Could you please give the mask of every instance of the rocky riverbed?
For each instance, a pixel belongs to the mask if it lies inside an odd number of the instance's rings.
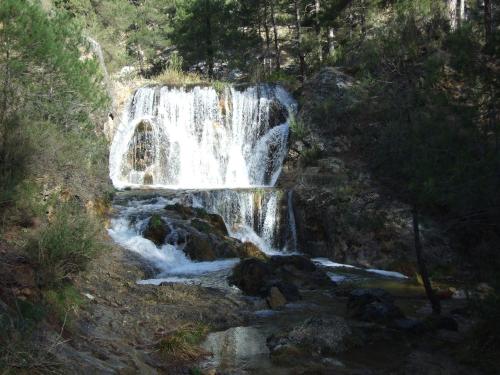
[[[94,261],[89,270],[74,281],[85,300],[77,315],[64,331],[62,342],[58,336],[56,356],[69,371],[76,373],[135,373],[280,374],[327,373],[344,374],[458,374],[475,372],[457,363],[457,358],[469,324],[466,314],[463,310],[464,300],[450,299],[443,301],[445,313],[442,318],[428,319],[429,309],[421,287],[413,281],[390,273],[380,274],[319,259],[312,260],[301,255],[252,257],[245,253],[235,265],[192,275],[169,277],[141,255],[117,246],[112,246],[109,251]],[[190,355],[172,355],[178,348],[166,353],[161,344],[185,331],[187,327],[204,327],[200,339],[189,351]],[[166,210],[176,216],[178,212],[185,212],[182,224],[192,237],[198,235],[190,225],[200,226],[198,219],[209,224],[218,220],[186,206],[167,206]]]

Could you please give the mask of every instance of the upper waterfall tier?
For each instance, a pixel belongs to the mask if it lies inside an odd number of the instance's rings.
[[[112,143],[110,153],[110,176],[116,188],[150,186],[180,189],[201,188],[236,188],[274,185],[279,175],[286,154],[289,129],[288,121],[297,104],[281,86],[258,85],[241,89],[230,85],[219,91],[211,87],[176,88],[170,87],[144,87],[136,91],[126,108]]]

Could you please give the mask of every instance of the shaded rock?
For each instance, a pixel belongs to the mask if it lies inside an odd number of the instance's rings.
[[[269,289],[267,284],[272,275],[272,268],[266,262],[254,258],[250,258],[242,261],[233,268],[233,272],[229,279],[230,283],[237,286],[240,289],[247,295],[266,297]]]
[[[269,112],[269,128],[271,128],[275,126],[277,126],[285,122],[286,122],[288,116],[288,112],[286,108],[278,101],[275,100],[270,103]]]
[[[216,254],[216,250],[214,245],[209,236],[190,235],[184,248],[184,252],[188,255],[190,259],[200,261],[211,261],[217,258]]]
[[[227,237],[222,237],[212,234],[202,233],[191,230],[190,232],[188,228],[188,234],[184,251],[192,260],[203,261],[211,261],[216,259],[233,258],[238,258],[240,254],[239,252],[241,245],[240,241]],[[207,233],[212,233],[209,229]]]
[[[421,320],[409,318],[403,318],[399,319],[396,319],[392,322],[391,327],[392,327],[399,330],[412,333],[420,333],[425,330],[424,324]]]
[[[376,288],[374,289],[354,289],[349,295],[347,310],[349,317],[365,321],[381,323],[387,323],[395,319],[400,319],[404,317],[403,313],[401,311],[394,303],[393,297],[383,289]]]
[[[436,315],[432,314],[425,319],[424,323],[427,328],[431,330],[441,330],[458,331],[458,323],[453,317],[444,315]]]
[[[327,275],[324,271],[320,269],[309,259],[303,256],[297,255],[293,255],[291,256],[275,256],[270,258],[270,263],[275,273],[279,279],[293,284],[299,288],[314,288],[334,286],[334,282]]]
[[[288,301],[295,301],[300,299],[300,294],[298,288],[318,288],[331,286],[335,285],[327,275],[323,271],[319,269],[307,258],[300,256],[278,256],[269,258],[268,262],[253,258],[243,260],[235,267],[229,281],[238,287],[247,295],[266,297],[268,296],[272,287],[277,287]]]
[[[158,246],[165,244],[166,237],[171,233],[170,227],[164,219],[159,215],[155,214],[149,220],[146,228],[143,233],[143,237],[150,240]]]
[[[195,216],[194,209],[193,211],[192,207],[186,206],[179,203],[174,203],[176,204],[170,204],[166,206],[165,205],[165,210],[169,211],[173,211],[180,215],[183,219],[187,219],[187,218]]]
[[[223,219],[220,215],[208,213],[204,212],[206,213],[202,217],[200,214],[200,218],[201,217],[209,223],[213,231],[223,236],[228,236],[229,234],[227,228]]]
[[[267,345],[270,349],[272,361],[279,363],[295,363],[306,357],[317,356],[334,355],[342,352],[351,347],[353,342],[351,337],[353,333],[344,318],[333,316],[327,319],[319,318],[310,318],[288,332],[284,334],[270,336],[267,340]]]
[[[422,351],[413,351],[408,357],[404,368],[401,373],[407,375],[419,375],[423,374],[430,375],[472,375],[481,373],[479,370],[461,365],[451,358],[441,354],[433,353],[429,353]]]
[[[270,288],[269,294],[266,300],[270,308],[275,309],[285,305],[287,302],[286,298],[283,295],[277,287],[274,286]]]
[[[182,219],[191,219],[192,226],[204,233],[211,232],[223,236],[229,236],[228,231],[223,219],[220,215],[209,213],[202,208],[195,208],[178,203],[165,206],[165,210],[177,213]]]

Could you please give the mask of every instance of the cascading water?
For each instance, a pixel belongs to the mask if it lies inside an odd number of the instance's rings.
[[[178,193],[174,200],[219,214],[224,220],[232,237],[252,242],[265,252],[271,254],[296,250],[296,234],[290,195],[273,187],[281,171],[283,161],[286,155],[289,129],[288,120],[297,107],[290,95],[280,86],[258,85],[244,88],[228,86],[218,91],[211,87],[176,88],[168,87],[145,87],[138,89],[127,105],[110,150],[110,177],[117,188],[175,189]],[[168,275],[193,274],[215,270],[235,264],[227,261],[193,263],[176,246],[168,245],[157,248],[152,242],[141,237],[147,217],[154,212],[161,212],[165,202],[156,198],[152,200],[133,201],[117,207],[119,215],[113,222],[109,233],[119,243],[151,260]]]
[[[261,85],[240,89],[228,86],[220,93],[211,87],[178,88],[162,87],[145,87],[138,90],[130,102],[112,143],[110,155],[110,177],[117,188],[150,186],[176,189],[241,188],[259,186],[273,186],[277,179],[287,150],[288,128],[287,118],[294,109],[294,102],[284,89],[278,86]]]

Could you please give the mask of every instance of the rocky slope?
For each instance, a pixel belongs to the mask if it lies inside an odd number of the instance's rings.
[[[370,173],[359,147],[359,139],[370,125],[369,118],[359,122],[359,116],[354,118],[356,103],[353,91],[357,89],[353,78],[334,68],[325,68],[305,83],[300,99],[301,106],[296,125],[292,130],[289,151],[278,186],[294,190],[293,199],[299,245],[302,251],[313,256],[327,257],[339,262],[363,266],[397,270],[411,275],[415,272],[410,208],[396,199],[394,194],[383,188]],[[437,226],[428,226],[423,229],[429,261],[433,266],[446,267],[451,263],[446,238],[441,234]],[[333,117],[324,116],[326,112],[333,113]]]

